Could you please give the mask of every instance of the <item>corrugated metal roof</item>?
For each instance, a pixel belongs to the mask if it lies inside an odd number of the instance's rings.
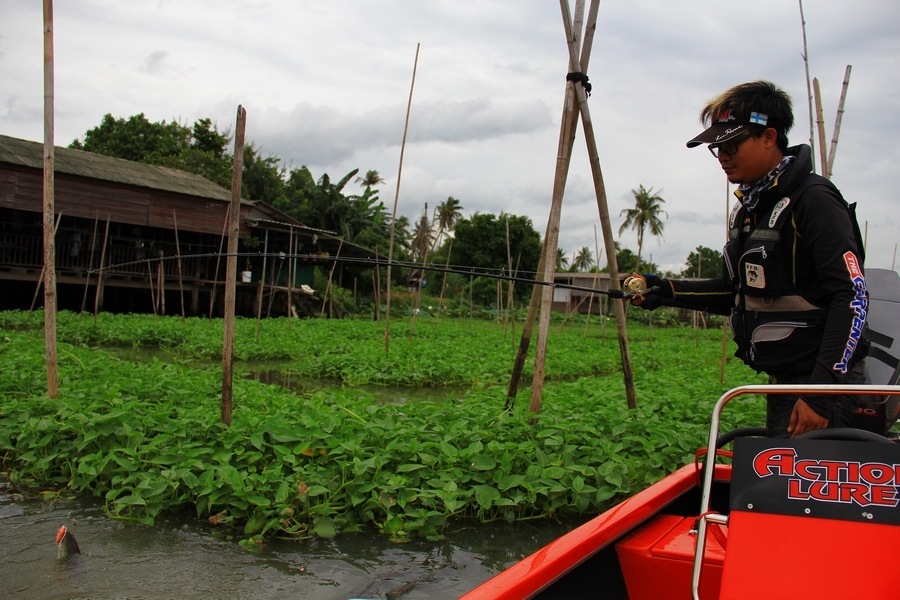
[[[229,201],[231,196],[230,191],[199,175],[170,168],[152,165],[56,146],[54,150],[54,172],[167,191],[210,199]],[[43,144],[26,140],[0,135],[0,162],[38,169],[43,169]]]

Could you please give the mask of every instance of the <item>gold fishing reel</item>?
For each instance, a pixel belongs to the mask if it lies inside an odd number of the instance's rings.
[[[647,292],[647,283],[646,278],[641,275],[635,273],[623,280],[623,290],[629,297],[643,297]]]

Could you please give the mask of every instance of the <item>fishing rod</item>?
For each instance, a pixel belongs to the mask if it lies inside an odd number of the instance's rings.
[[[658,292],[658,287],[647,287],[645,278],[630,276],[623,281],[624,289],[603,289],[536,279],[509,274],[499,269],[441,265],[433,263],[420,263],[405,261],[302,253],[292,254],[282,252],[254,253],[203,253],[177,256],[173,255],[142,259],[120,263],[96,269],[88,270],[89,275],[112,269],[172,260],[176,259],[236,257],[241,258],[252,258],[269,257],[281,260],[296,259],[307,261],[337,262],[372,268],[389,266],[408,269],[455,274],[474,277],[483,277],[503,281],[533,285],[537,285],[603,295],[616,299],[630,300],[634,298],[643,298],[645,295]]]

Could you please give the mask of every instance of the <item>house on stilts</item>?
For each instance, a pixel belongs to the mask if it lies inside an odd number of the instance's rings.
[[[226,270],[226,224],[232,192],[196,174],[56,146],[54,153],[54,185],[57,300],[59,310],[123,312],[222,316]],[[361,257],[373,255],[364,249],[343,244],[333,233],[312,229],[262,201],[241,200],[236,299],[236,314],[247,316],[278,316],[311,314],[323,308],[323,299],[313,289],[313,270],[318,266],[331,267],[326,257],[349,252]],[[0,135],[0,310],[40,308],[44,296],[39,293],[43,266],[43,144]]]

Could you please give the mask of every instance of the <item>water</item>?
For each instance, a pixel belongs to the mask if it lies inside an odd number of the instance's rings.
[[[189,516],[161,520],[154,528],[127,524],[105,517],[101,509],[90,500],[64,500],[50,504],[28,499],[0,488],[0,598],[52,600],[88,598],[94,599],[141,600],[164,598],[193,599],[297,599],[346,600],[352,598],[420,600],[455,598],[574,526],[551,523],[503,525],[464,524],[448,532],[447,540],[437,542],[415,541],[398,545],[378,533],[343,535],[331,540],[315,539],[300,541],[268,540],[261,552],[249,552],[205,523]],[[54,541],[57,529],[64,524],[74,531],[83,554],[58,561]]]

